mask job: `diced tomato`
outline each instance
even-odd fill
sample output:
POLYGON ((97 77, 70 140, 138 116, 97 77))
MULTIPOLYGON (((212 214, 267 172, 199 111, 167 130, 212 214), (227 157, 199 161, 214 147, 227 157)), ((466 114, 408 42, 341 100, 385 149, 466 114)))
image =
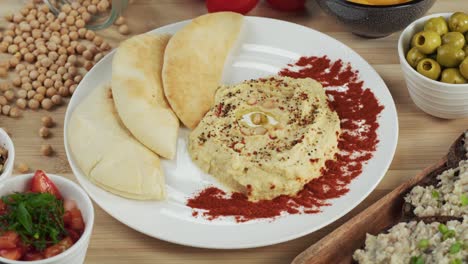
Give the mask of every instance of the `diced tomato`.
POLYGON ((245 14, 252 10, 258 3, 260 1, 256 0, 237 0, 233 1, 221 0, 206 0, 206 5, 208 12, 213 13, 211 12, 229 11, 236 12, 241 14, 245 14))
POLYGON ((34 252, 29 252, 25 254, 22 259, 28 261, 32 261, 45 259, 45 258, 42 253, 34 252))
POLYGON ((67 237, 65 238, 56 244, 45 249, 45 250, 43 253, 46 259, 57 255, 65 251, 73 245, 73 240, 69 237, 67 237))
POLYGON ((7 209, 7 205, 3 202, 4 201, 0 199, 0 215, 5 213, 7 209))
POLYGON ((72 217, 70 211, 66 211, 63 216, 63 220, 66 227, 69 227, 71 225, 71 221, 72 217))
POLYGON ((81 233, 84 229, 85 226, 80 209, 75 208, 70 211, 71 217, 70 228, 74 230, 78 231, 81 233))
POLYGON ((60 192, 56 186, 47 176, 44 171, 40 170, 37 170, 32 178, 30 190, 33 192, 45 193, 49 193, 53 195, 58 199, 62 199, 62 196, 60 192))
POLYGON ((12 231, 7 231, 0 236, 0 249, 13 249, 17 247, 17 243, 19 242, 19 238, 18 234, 12 231))
POLYGON ((0 256, 1 256, 8 259, 13 260, 18 260, 21 258, 22 254, 21 249, 19 248, 15 248, 11 249, 4 249, 0 250, 0 256))
POLYGON ((70 211, 75 208, 77 208, 77 205, 75 201, 74 200, 66 199, 65 199, 63 204, 64 206, 64 210, 66 211, 70 211))
POLYGON ((72 229, 68 228, 69 229, 66 229, 68 233, 68 236, 72 239, 74 243, 79 240, 79 239, 81 236, 78 232, 72 229))
POLYGON ((282 11, 297 11, 305 8, 305 0, 267 0, 268 3, 275 9, 282 11))

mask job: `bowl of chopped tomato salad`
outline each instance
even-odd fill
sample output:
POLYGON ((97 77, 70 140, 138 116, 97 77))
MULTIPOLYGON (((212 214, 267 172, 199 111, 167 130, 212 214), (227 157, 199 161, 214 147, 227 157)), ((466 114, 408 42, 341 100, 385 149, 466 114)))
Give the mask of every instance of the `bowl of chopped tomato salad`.
POLYGON ((75 183, 61 176, 47 174, 43 171, 39 170, 34 173, 12 177, 0 183, 0 263, 23 263, 48 264, 57 263, 80 264, 84 262, 94 221, 94 209, 91 201, 85 192, 75 183))

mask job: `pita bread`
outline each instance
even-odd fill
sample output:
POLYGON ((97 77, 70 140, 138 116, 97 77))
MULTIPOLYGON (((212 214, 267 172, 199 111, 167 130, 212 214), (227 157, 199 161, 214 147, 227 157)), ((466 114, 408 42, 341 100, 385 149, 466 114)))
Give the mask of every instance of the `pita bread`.
POLYGON ((172 37, 167 46, 164 58, 163 73, 163 82, 165 94, 172 108, 183 124, 189 128, 194 129, 206 113, 212 107, 215 92, 221 80, 223 70, 226 57, 238 38, 243 22, 243 16, 239 14, 230 12, 218 12, 197 17, 189 24, 180 30, 172 37))
POLYGON ((146 34, 136 36, 122 42, 113 58, 112 71, 112 91, 115 105, 120 117, 124 124, 137 140, 147 147, 161 156, 170 159, 174 158, 176 151, 176 145, 179 122, 177 117, 172 111, 165 98, 162 85, 161 74, 165 49, 170 37, 169 35, 152 35, 146 34))
POLYGON ((165 184, 163 174, 158 156, 135 140, 121 122, 114 107, 113 100, 107 96, 107 89, 103 86, 95 89, 74 111, 69 122, 68 131, 69 147, 78 165, 93 183, 110 192, 128 198, 141 200, 160 199, 165 198, 165 184))

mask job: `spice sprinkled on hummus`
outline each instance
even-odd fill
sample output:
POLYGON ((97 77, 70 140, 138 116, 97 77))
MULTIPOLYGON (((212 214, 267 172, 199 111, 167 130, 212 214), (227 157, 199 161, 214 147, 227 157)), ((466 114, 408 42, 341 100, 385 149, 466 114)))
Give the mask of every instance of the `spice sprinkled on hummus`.
POLYGON ((215 97, 215 105, 205 116, 190 136, 189 152, 194 162, 206 172, 216 177, 235 191, 242 192, 252 200, 272 199, 280 195, 296 195, 308 181, 321 176, 321 171, 327 160, 333 160, 336 153, 340 131, 340 123, 337 113, 329 108, 325 91, 319 83, 310 78, 298 79, 277 76, 264 79, 246 81, 237 85, 219 87, 215 97))

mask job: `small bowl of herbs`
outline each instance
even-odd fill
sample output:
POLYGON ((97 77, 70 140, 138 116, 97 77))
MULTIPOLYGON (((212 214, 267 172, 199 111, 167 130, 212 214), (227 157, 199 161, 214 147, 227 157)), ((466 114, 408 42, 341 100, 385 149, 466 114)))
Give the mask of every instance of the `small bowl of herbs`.
POLYGON ((84 262, 94 221, 94 209, 91 201, 85 192, 75 183, 61 176, 47 174, 43 171, 39 170, 32 174, 27 174, 9 178, 0 183, 0 263, 12 264, 17 263, 52 264, 64 263, 71 264, 80 264, 84 262))
POLYGON ((0 180, 2 180, 10 176, 11 176, 13 170, 14 162, 15 151, 14 148, 13 143, 7 132, 4 129, 0 128, 0 180))

